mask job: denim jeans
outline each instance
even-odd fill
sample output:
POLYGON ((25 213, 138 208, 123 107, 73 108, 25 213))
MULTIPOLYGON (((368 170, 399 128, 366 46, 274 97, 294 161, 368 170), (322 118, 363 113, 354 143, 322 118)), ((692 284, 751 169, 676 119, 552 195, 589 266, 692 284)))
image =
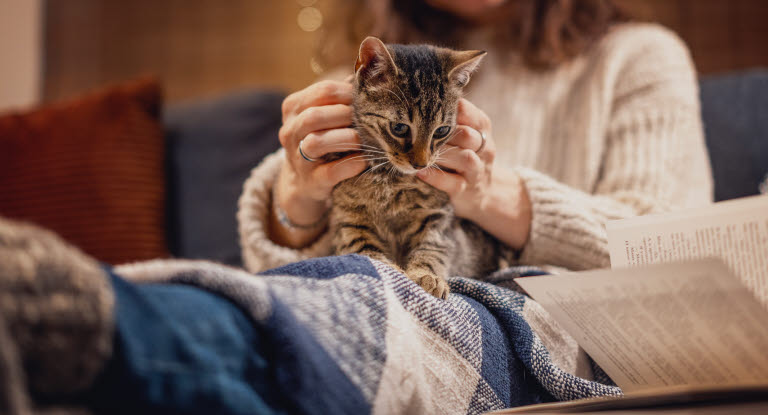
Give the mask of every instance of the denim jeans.
POLYGON ((257 329, 245 313, 225 298, 192 286, 163 284, 133 284, 109 272, 116 299, 113 357, 106 366, 88 400, 94 410, 101 413, 160 414, 176 413, 197 414, 274 414, 287 412, 285 402, 277 391, 273 391, 269 364, 263 353, 257 329))

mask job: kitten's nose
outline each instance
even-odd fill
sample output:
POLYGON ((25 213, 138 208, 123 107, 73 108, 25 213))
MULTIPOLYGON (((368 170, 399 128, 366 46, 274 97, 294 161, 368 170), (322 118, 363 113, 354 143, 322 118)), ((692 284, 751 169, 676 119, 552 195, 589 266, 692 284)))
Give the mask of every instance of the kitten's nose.
POLYGON ((425 168, 426 166, 426 164, 423 164, 411 163, 413 167, 414 168, 419 170, 425 168))

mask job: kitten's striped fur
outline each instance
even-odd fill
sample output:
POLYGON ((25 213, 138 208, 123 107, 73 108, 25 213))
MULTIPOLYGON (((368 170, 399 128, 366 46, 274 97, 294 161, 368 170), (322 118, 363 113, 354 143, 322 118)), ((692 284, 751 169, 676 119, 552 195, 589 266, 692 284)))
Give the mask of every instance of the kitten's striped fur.
POLYGON ((412 280, 437 297, 446 298, 449 290, 445 278, 454 275, 473 277, 481 276, 498 269, 506 253, 503 245, 471 222, 455 217, 447 194, 428 185, 414 176, 417 169, 437 164, 442 145, 449 140, 456 126, 456 112, 462 89, 485 52, 475 51, 460 52, 429 46, 385 45, 375 38, 368 38, 362 43, 356 68, 354 102, 354 124, 361 138, 363 155, 369 162, 370 168, 360 175, 342 182, 334 189, 331 221, 336 254, 358 253, 389 263, 404 271, 412 280), (408 124, 410 135, 401 139, 392 130, 397 123, 408 124), (450 133, 440 139, 433 136, 441 126, 450 126, 450 133))

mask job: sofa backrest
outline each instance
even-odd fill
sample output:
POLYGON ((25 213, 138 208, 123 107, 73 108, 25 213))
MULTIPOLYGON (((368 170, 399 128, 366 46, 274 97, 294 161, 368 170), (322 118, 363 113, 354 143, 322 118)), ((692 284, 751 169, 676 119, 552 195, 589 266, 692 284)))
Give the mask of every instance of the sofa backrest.
POLYGON ((237 203, 244 182, 250 172, 265 156, 279 148, 277 133, 281 125, 281 111, 282 93, 259 90, 250 90, 215 98, 170 106, 164 114, 167 142, 168 209, 167 214, 169 248, 174 256, 193 259, 208 259, 232 265, 240 265, 241 261, 236 219, 237 203))
POLYGON ((718 201, 757 194, 759 186, 768 173, 768 70, 755 70, 747 72, 722 75, 703 78, 700 83, 703 122, 715 181, 715 197, 718 201))

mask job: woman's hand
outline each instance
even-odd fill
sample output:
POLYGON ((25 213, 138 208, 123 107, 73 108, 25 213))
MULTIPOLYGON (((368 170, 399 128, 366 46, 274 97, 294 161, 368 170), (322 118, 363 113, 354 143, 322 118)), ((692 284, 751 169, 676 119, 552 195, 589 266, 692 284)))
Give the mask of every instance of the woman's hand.
POLYGON ((522 249, 527 241, 531 224, 531 204, 523 182, 514 172, 508 169, 494 168, 493 164, 496 150, 492 135, 492 128, 490 119, 484 112, 465 99, 459 101, 457 120, 457 131, 447 144, 438 162, 442 166, 452 170, 448 172, 431 169, 419 172, 418 177, 433 186, 448 193, 457 215, 472 221, 514 249, 522 249))
POLYGON ((361 139, 351 127, 352 121, 352 101, 353 87, 349 82, 321 81, 286 97, 282 106, 283 124, 279 132, 279 139, 285 151, 285 157, 273 196, 289 221, 302 227, 284 226, 278 219, 273 207, 270 235, 275 242, 296 248, 304 246, 317 237, 323 230, 323 220, 330 204, 331 191, 336 184, 363 171, 367 164, 361 159, 350 156, 331 162, 324 162, 322 157, 329 153, 357 150, 361 139), (317 161, 309 161, 301 156, 299 145, 305 156, 317 161))

